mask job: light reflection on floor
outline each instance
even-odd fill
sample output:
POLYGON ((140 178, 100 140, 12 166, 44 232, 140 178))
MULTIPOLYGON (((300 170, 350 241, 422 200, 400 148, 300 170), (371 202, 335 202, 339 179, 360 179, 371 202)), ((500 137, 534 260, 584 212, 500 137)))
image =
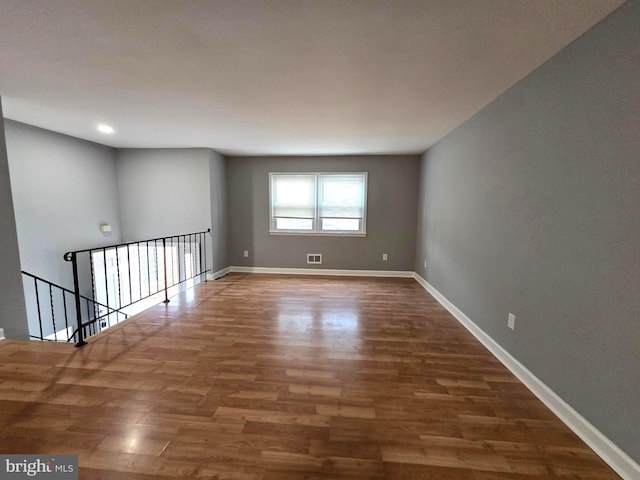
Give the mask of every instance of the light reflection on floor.
POLYGON ((359 348, 362 343, 362 333, 360 327, 359 311, 356 307, 352 306, 323 309, 319 313, 317 307, 307 305, 280 303, 277 315, 277 325, 279 331, 286 335, 299 337, 302 342, 313 339, 316 344, 318 340, 322 341, 323 346, 331 350, 342 349, 354 350, 359 348))
POLYGON ((357 331, 359 328, 359 321, 358 312, 355 310, 330 310, 326 311, 322 311, 321 316, 322 326, 323 330, 357 331))

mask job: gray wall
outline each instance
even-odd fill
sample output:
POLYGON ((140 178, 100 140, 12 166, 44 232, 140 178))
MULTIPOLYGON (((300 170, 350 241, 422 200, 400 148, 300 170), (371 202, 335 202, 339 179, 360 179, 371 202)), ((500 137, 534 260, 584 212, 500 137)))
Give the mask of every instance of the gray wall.
MULTIPOLYGON (((191 149, 118 149, 117 154, 117 167, 121 209, 120 214, 124 241, 141 240, 186 233, 200 232, 210 227, 212 219, 211 214, 210 173, 211 150, 203 148, 191 149)), ((211 250, 208 242, 208 254, 207 265, 211 264, 211 250)))
POLYGON ((0 269, 0 328, 4 329, 6 338, 28 338, 28 330, 24 300, 22 289, 21 269, 11 186, 10 180, 1 103, 0 98, 0 265, 3 265, 0 269))
POLYGON ((317 268, 377 270, 412 270, 414 262, 418 187, 419 156, 389 156, 263 157, 232 157, 228 159, 228 177, 230 224, 228 247, 229 265, 238 266, 312 268, 306 262, 306 253, 323 253, 323 264, 317 268), (269 172, 315 172, 368 172, 367 237, 292 236, 269 235, 269 172), (389 261, 382 262, 382 253, 389 253, 389 261), (243 258, 243 250, 249 250, 249 258, 243 258))
POLYGON ((430 149, 422 160, 418 247, 415 269, 523 364, 633 458, 640 462, 640 347, 640 48, 640 2, 632 1, 621 8, 430 149), (517 315, 515 332, 506 328, 508 311, 517 315))
POLYGON ((210 153, 210 186, 211 232, 213 259, 212 273, 215 273, 229 266, 227 255, 228 215, 227 172, 226 167, 227 161, 223 155, 211 150, 210 153))
POLYGON ((21 261, 24 270, 67 287, 73 287, 70 263, 64 261, 62 256, 67 251, 117 243, 121 240, 120 231, 118 195, 114 149, 68 136, 9 120, 5 120, 9 164, 21 261), (108 234, 101 233, 99 226, 102 222, 112 225, 112 232, 108 234))
POLYGON ((192 149, 119 149, 116 155, 121 209, 120 213, 122 225, 123 239, 127 241, 137 240, 205 230, 210 226, 211 219, 209 187, 209 172, 210 150, 202 147, 192 149))

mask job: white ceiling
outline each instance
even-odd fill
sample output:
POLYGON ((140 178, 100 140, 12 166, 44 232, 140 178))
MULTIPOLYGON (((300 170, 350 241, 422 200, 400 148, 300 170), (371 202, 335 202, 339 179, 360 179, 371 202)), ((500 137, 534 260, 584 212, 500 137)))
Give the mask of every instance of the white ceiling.
POLYGON ((290 154, 421 153, 620 5, 621 0, 109 0, 0 0, 0 85, 5 117, 116 147, 210 147, 227 154, 290 154), (107 137, 94 129, 99 121, 112 125, 117 133, 107 137))

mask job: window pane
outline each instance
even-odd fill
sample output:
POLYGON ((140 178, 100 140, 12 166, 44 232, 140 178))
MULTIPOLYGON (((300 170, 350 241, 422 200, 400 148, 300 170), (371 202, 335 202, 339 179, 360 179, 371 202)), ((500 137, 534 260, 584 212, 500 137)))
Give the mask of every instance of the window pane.
POLYGON ((270 173, 270 227, 273 232, 284 232, 318 234, 326 233, 365 234, 366 219, 367 173, 303 173, 270 173))
POLYGON ((364 208, 365 184, 363 175, 319 175, 319 204, 320 216, 329 217, 362 217, 364 208))
POLYGON ((313 218, 315 215, 315 175, 274 175, 272 178, 272 191, 273 215, 277 217, 292 217, 313 218))
POLYGON ((275 228, 279 230, 312 230, 312 219, 286 218, 275 218, 275 228))
POLYGON ((335 218, 322 218, 322 230, 329 231, 360 231, 360 219, 335 218))

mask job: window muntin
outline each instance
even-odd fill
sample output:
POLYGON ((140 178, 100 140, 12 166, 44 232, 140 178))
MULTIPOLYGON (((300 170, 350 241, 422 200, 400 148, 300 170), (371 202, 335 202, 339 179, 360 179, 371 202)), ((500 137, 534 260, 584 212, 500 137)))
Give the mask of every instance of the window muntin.
POLYGON ((367 173, 270 173, 270 232, 290 234, 366 235, 366 217, 367 173))

